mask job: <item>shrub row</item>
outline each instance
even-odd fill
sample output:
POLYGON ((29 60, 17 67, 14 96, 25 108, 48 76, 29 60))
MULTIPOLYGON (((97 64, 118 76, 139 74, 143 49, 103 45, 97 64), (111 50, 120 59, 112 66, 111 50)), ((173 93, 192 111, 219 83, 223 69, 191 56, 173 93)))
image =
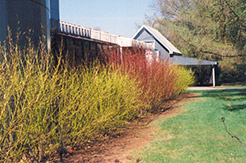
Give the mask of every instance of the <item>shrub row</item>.
POLYGON ((142 111, 155 112, 167 101, 181 94, 192 81, 193 79, 189 72, 183 68, 171 65, 168 61, 162 62, 158 62, 154 60, 151 62, 147 60, 142 50, 129 49, 124 51, 123 56, 123 60, 119 63, 119 55, 112 51, 104 53, 108 61, 106 66, 99 66, 100 64, 88 67, 68 68, 59 58, 56 67, 52 62, 52 58, 43 48, 36 52, 31 46, 26 50, 19 50, 17 46, 10 46, 8 51, 2 47, 0 52, 1 56, 0 79, 0 161, 4 160, 7 162, 16 162, 23 159, 40 161, 47 157, 52 156, 62 143, 65 145, 75 146, 90 140, 109 134, 114 128, 123 126, 128 121, 136 119, 142 111))
POLYGON ((137 80, 139 84, 140 89, 142 90, 140 97, 142 102, 144 102, 144 110, 148 112, 158 112, 161 107, 168 101, 175 98, 184 92, 188 86, 194 82, 194 78, 189 71, 182 67, 176 65, 172 65, 168 60, 168 58, 161 58, 160 56, 156 56, 151 58, 147 58, 145 54, 145 50, 140 48, 131 48, 124 48, 122 56, 122 62, 119 62, 119 57, 120 57, 118 53, 110 50, 106 51, 105 55, 108 61, 108 65, 114 65, 115 70, 120 68, 123 73, 128 75, 132 78, 137 80))

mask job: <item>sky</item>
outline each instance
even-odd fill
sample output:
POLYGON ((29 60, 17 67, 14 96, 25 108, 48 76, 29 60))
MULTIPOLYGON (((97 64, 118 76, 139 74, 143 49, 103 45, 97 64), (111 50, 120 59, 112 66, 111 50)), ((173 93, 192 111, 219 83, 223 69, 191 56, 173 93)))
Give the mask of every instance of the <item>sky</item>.
POLYGON ((84 26, 87 27, 99 29, 103 31, 110 32, 110 33, 127 37, 132 37, 139 27, 143 24, 146 19, 145 15, 149 16, 153 15, 154 11, 151 6, 153 5, 155 0, 60 0, 60 19, 63 21, 84 26))

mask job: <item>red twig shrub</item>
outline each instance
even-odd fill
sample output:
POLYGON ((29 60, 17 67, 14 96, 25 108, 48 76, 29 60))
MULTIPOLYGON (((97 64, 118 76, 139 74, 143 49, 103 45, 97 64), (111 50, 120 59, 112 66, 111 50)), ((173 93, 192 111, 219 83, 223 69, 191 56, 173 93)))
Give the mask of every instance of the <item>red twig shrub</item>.
POLYGON ((183 85, 180 89, 178 83, 182 82, 182 75, 179 73, 187 73, 187 71, 183 71, 183 68, 179 69, 178 67, 173 65, 169 63, 168 59, 163 60, 157 57, 150 60, 146 58, 145 51, 143 48, 132 47, 130 48, 123 48, 121 52, 118 50, 107 49, 106 51, 104 48, 104 54, 108 64, 113 66, 113 68, 120 69, 125 73, 131 76, 131 78, 136 78, 139 83, 139 88, 142 92, 140 97, 144 104, 146 110, 150 112, 155 112, 159 110, 164 103, 182 93, 188 85, 192 83, 192 78, 190 74, 185 76, 191 79, 183 85))

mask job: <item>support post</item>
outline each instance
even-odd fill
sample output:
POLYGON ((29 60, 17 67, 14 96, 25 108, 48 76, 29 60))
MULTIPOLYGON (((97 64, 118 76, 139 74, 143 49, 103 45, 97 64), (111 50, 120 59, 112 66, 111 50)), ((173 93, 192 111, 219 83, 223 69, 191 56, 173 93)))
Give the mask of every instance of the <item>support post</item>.
POLYGON ((213 87, 217 86, 216 85, 215 72, 215 65, 212 66, 212 70, 213 82, 213 87))
POLYGON ((123 50, 121 46, 120 48, 120 56, 121 64, 123 64, 123 50))

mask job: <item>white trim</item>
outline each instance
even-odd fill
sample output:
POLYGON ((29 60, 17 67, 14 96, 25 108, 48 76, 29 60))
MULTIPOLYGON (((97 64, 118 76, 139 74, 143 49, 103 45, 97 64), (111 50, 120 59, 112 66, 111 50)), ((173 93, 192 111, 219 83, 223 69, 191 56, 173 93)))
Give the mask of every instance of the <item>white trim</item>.
POLYGON ((168 49, 170 55, 171 54, 175 53, 179 54, 183 54, 169 41, 157 30, 153 28, 146 25, 142 25, 140 29, 134 34, 132 38, 135 39, 136 36, 144 29, 146 30, 156 38, 154 39, 157 39, 164 47, 168 49), (161 37, 163 38, 160 38, 161 37))
POLYGON ((140 32, 145 26, 146 25, 142 25, 139 29, 132 37, 133 40, 140 32))

